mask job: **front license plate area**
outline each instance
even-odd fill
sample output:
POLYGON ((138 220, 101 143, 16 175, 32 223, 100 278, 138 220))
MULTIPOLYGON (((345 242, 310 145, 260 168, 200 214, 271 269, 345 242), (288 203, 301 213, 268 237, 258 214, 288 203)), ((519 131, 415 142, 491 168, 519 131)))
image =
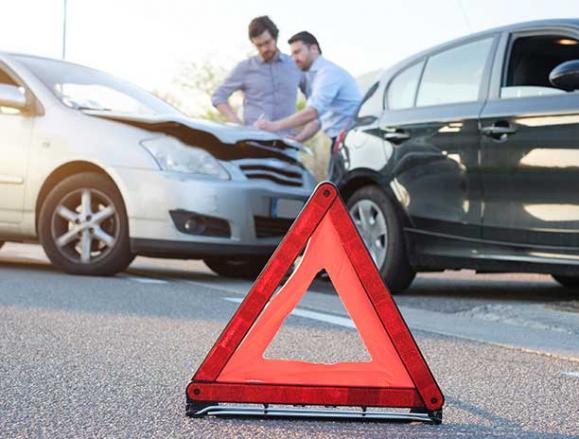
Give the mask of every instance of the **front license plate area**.
POLYGON ((279 218, 292 219, 296 218, 304 206, 304 202, 300 200, 277 198, 271 198, 270 214, 271 218, 279 218))

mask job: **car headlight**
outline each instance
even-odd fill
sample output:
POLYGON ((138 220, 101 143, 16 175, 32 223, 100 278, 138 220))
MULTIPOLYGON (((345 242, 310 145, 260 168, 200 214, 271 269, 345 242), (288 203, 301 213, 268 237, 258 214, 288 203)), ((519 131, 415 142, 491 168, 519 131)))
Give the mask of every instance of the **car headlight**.
POLYGON ((154 157, 161 169, 170 171, 208 175, 225 180, 231 178, 224 167, 209 153, 201 148, 185 145, 176 138, 167 136, 144 140, 139 143, 154 157))

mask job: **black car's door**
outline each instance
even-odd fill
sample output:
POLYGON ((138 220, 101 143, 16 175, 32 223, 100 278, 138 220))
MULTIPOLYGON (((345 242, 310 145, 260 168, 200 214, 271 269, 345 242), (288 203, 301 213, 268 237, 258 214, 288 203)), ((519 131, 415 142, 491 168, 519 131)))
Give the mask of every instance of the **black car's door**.
POLYGON ((405 69, 392 80, 386 95, 386 108, 380 124, 385 139, 391 143, 395 155, 394 168, 389 171, 393 177, 391 186, 399 193, 413 222, 414 232, 438 234, 455 237, 481 238, 480 184, 478 173, 480 138, 478 128, 479 116, 483 106, 496 36, 488 35, 445 48, 430 55, 405 69), (412 90, 412 79, 419 71, 417 92, 412 96, 413 100, 408 100, 408 89, 412 90))
POLYGON ((579 93, 560 90, 549 83, 549 72, 562 61, 579 58, 578 36, 568 32, 559 33, 551 30, 537 30, 504 35, 505 56, 499 58, 495 64, 489 99, 481 115, 481 166, 483 178, 483 238, 487 240, 536 246, 579 247, 579 93))

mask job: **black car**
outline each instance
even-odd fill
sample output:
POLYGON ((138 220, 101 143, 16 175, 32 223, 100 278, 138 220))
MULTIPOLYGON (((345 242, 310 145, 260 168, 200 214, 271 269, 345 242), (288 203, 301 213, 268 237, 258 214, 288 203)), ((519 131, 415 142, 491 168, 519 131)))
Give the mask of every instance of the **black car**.
POLYGON ((387 71, 368 91, 359 109, 353 125, 341 138, 334 151, 331 179, 338 187, 372 255, 391 290, 400 291, 408 287, 417 272, 467 268, 483 272, 534 272, 551 274, 560 283, 569 287, 579 287, 579 92, 579 19, 563 19, 518 24, 485 31, 444 44, 406 59, 387 71))

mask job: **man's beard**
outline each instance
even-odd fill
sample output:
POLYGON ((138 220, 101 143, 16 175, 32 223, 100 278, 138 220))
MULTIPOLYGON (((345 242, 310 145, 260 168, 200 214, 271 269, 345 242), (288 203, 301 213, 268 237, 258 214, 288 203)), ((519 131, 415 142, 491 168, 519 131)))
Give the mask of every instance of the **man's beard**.
POLYGON ((305 72, 308 71, 312 64, 313 63, 306 64, 308 63, 304 63, 300 65, 298 65, 299 69, 305 72))

